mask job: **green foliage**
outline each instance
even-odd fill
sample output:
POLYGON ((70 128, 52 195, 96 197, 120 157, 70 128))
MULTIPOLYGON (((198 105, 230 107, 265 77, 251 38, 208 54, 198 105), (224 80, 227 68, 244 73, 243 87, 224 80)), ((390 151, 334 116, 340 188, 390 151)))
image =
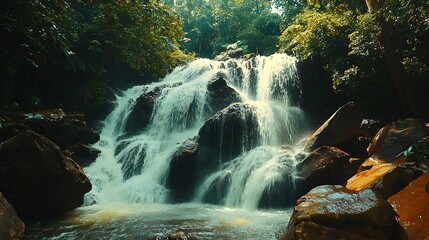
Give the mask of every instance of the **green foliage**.
POLYGON ((411 161, 415 162, 417 166, 421 165, 422 164, 426 164, 429 168, 429 137, 425 137, 415 143, 402 153, 410 161, 411 161))
POLYGON ((332 79, 332 85, 335 91, 360 104, 369 116, 385 118, 390 118, 402 109, 398 95, 398 86, 394 82, 386 60, 386 51, 394 51, 405 69, 407 74, 411 76, 414 86, 414 94, 418 96, 424 104, 424 93, 419 89, 428 88, 429 67, 429 22, 427 17, 429 13, 429 2, 419 0, 383 1, 380 10, 375 13, 367 13, 367 7, 364 1, 322 0, 303 1, 297 0, 279 0, 275 2, 284 9, 288 6, 292 6, 293 11, 286 10, 282 15, 284 29, 279 39, 281 51, 298 56, 301 60, 314 56, 322 57, 325 69, 332 79), (382 43, 382 38, 386 36, 394 49, 386 49, 382 43), (382 35, 382 29, 390 35, 382 35))
POLYGON ((295 17, 294 23, 287 28, 283 32, 280 37, 280 50, 288 52, 297 56, 302 59, 305 59, 311 55, 316 53, 326 58, 337 55, 339 51, 346 54, 348 42, 347 40, 347 36, 351 31, 351 27, 354 16, 352 11, 345 9, 341 6, 322 13, 313 9, 306 9, 295 17))
POLYGON ((248 46, 248 50, 257 54, 270 55, 277 51, 277 39, 280 33, 279 25, 280 21, 280 16, 276 14, 267 14, 258 17, 253 20, 250 25, 239 34, 237 38, 241 41, 248 46))
POLYGON ((159 77, 186 61, 192 59, 192 55, 185 54, 179 47, 179 43, 184 37, 181 20, 170 7, 164 5, 155 0, 124 1, 102 0, 98 1, 80 0, 72 0, 50 1, 46 0, 12 1, 0 0, 0 32, 3 36, 0 41, 1 104, 2 108, 15 104, 21 105, 26 112, 41 107, 64 107, 68 110, 78 110, 99 103, 99 99, 105 98, 108 86, 121 87, 122 79, 133 79, 159 77))
POLYGON ((279 25, 280 23, 278 15, 270 13, 271 1, 267 0, 248 1, 238 0, 231 1, 221 0, 200 1, 192 0, 177 0, 173 2, 169 1, 163 1, 167 4, 171 4, 182 18, 184 23, 185 39, 181 46, 189 52, 194 52, 201 57, 211 57, 225 50, 225 46, 235 43, 240 40, 249 51, 253 51, 262 54, 270 54, 277 50, 277 37, 279 34, 279 25))

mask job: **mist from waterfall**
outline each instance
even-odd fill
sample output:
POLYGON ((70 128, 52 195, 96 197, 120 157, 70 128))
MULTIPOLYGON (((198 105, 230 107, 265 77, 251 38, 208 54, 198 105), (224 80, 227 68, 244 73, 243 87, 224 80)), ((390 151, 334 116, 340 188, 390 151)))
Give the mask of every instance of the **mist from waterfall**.
MULTIPOLYGON (((300 88, 296 68, 296 59, 283 54, 275 54, 267 57, 260 56, 249 59, 233 59, 226 61, 217 61, 205 59, 198 59, 184 66, 177 68, 161 81, 142 86, 136 86, 117 95, 115 101, 116 107, 105 120, 101 135, 101 140, 94 146, 102 152, 94 164, 84 169, 93 184, 93 190, 85 196, 85 205, 138 204, 163 203, 169 202, 171 189, 166 187, 166 179, 169 172, 171 159, 184 143, 190 139, 197 139, 201 128, 214 114, 207 98, 209 82, 218 76, 223 76, 229 86, 238 93, 241 101, 237 108, 243 108, 243 119, 250 116, 256 123, 256 127, 249 130, 256 131, 257 142, 250 148, 243 148, 239 156, 219 162, 219 166, 201 179, 195 191, 195 201, 214 203, 228 206, 255 209, 265 200, 270 204, 270 194, 275 197, 285 191, 292 193, 295 161, 296 143, 302 138, 305 131, 305 119, 302 112, 297 106, 300 93, 300 88), (147 125, 139 129, 129 130, 129 119, 140 97, 148 95, 154 96, 153 110, 147 125), (291 189, 281 189, 285 182, 290 182, 291 189)), ((215 114, 221 114, 229 109, 224 109, 215 114)), ((218 136, 222 144, 222 132, 218 136)), ((220 159, 208 159, 213 162, 220 159)), ((245 141, 246 135, 240 140, 245 141)))

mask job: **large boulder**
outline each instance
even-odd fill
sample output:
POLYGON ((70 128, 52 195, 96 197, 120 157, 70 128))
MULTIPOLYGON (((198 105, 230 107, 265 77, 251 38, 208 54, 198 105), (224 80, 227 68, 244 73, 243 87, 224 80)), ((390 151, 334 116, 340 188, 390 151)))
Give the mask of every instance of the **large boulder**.
POLYGON ((348 180, 347 187, 352 190, 359 191, 368 187, 378 181, 384 176, 406 160, 406 156, 402 152, 408 148, 414 143, 426 136, 426 131, 423 123, 417 119, 405 119, 403 120, 399 120, 387 125, 379 131, 372 141, 367 150, 370 157, 362 164, 361 171, 348 180))
POLYGON ((27 117, 22 123, 30 128, 34 131, 48 138, 58 145, 60 148, 65 149, 73 146, 78 143, 87 144, 92 144, 97 142, 100 138, 98 133, 86 124, 87 123, 75 117, 65 114, 60 108, 55 110, 45 111, 26 115, 27 117))
POLYGON ((405 150, 414 143, 418 141, 427 135, 424 123, 418 119, 413 119, 401 119, 387 125, 381 129, 373 139, 367 150, 369 155, 377 159, 384 161, 391 161, 395 159, 399 154, 405 150))
POLYGON ((259 125, 258 125, 256 112, 253 105, 241 103, 235 103, 218 112, 203 125, 199 132, 198 144, 199 144, 198 158, 201 166, 200 170, 204 171, 217 168, 219 163, 230 160, 238 156, 244 151, 250 150, 256 146, 259 140, 259 125))
POLYGON ((357 135, 359 131, 363 116, 359 108, 353 102, 349 102, 340 108, 321 126, 316 130, 308 140, 305 145, 305 151, 310 152, 322 146, 335 146, 340 143, 348 139, 357 135))
POLYGON ((217 75, 214 79, 210 80, 207 86, 207 90, 206 97, 207 101, 206 108, 208 108, 208 112, 210 116, 228 106, 232 103, 241 101, 240 95, 232 88, 227 85, 227 81, 225 80, 225 76, 217 75))
POLYGON ((227 51, 223 52, 215 57, 215 60, 218 61, 225 61, 234 58, 243 58, 245 57, 243 49, 235 47, 232 47, 232 49, 228 49, 227 51))
POLYGON ((162 87, 155 87, 153 90, 146 93, 137 98, 132 111, 130 112, 125 129, 126 131, 130 132, 138 130, 142 130, 146 128, 150 121, 154 107, 155 102, 156 98, 158 98, 161 93, 162 87))
POLYGON ((400 227, 395 220, 395 212, 387 201, 368 189, 360 192, 352 192, 340 186, 323 185, 315 188, 298 200, 288 225, 286 232, 279 238, 282 240, 310 240, 314 239, 333 240, 343 239, 356 240, 368 240, 372 239, 383 240, 392 240, 396 235, 400 239, 400 227))
POLYGON ((411 183, 405 188, 388 199, 395 210, 397 215, 397 221, 401 224, 410 240, 424 240, 429 239, 429 175, 429 171, 411 183))
POLYGON ((83 195, 87 192, 91 190, 91 184, 80 166, 66 156, 55 143, 31 130, 25 130, 0 144, 0 190, 14 207, 20 216, 24 218, 37 218, 55 215, 77 207, 81 205, 83 201, 83 195))
POLYGON ((379 120, 369 119, 363 119, 361 123, 360 130, 360 135, 364 136, 365 137, 371 137, 371 138, 375 136, 381 128, 383 128, 387 123, 383 121, 379 120))
POLYGON ((382 196, 387 199, 401 190, 414 180, 419 177, 424 173, 428 171, 428 167, 422 164, 417 166, 414 162, 404 162, 383 176, 369 187, 382 196))
POLYGON ((0 191, 0 239, 11 239, 9 240, 21 239, 25 229, 25 227, 24 223, 20 220, 15 211, 12 205, 10 205, 4 197, 2 193, 0 191))
POLYGON ((78 164, 83 167, 87 167, 95 161, 101 152, 101 151, 91 146, 80 143, 77 143, 72 147, 68 149, 65 151, 66 155, 73 159, 78 164))
POLYGON ((195 141, 191 140, 187 140, 180 146, 173 156, 170 163, 169 171, 167 177, 167 187, 170 189, 172 201, 175 202, 185 202, 190 201, 193 195, 193 192, 197 184, 197 167, 198 145, 195 141))
POLYGON ((334 147, 328 147, 324 146, 317 149, 304 159, 297 167, 299 177, 298 194, 300 196, 306 193, 313 188, 320 185, 330 184, 331 185, 343 184, 352 176, 356 173, 362 161, 358 159, 351 159, 348 153, 334 147))

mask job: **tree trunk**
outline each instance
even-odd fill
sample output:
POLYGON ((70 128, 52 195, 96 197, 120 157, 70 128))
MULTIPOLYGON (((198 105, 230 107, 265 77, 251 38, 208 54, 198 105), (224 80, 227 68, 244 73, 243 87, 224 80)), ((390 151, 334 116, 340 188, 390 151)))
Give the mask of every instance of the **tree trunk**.
MULTIPOLYGON (((405 115, 409 116, 410 115, 414 117, 421 117, 423 116, 422 112, 419 108, 411 87, 411 81, 404 68, 401 62, 401 58, 397 50, 395 39, 384 20, 377 15, 376 19, 381 29, 381 35, 379 41, 384 50, 383 52, 384 56, 388 69, 401 101, 403 110, 405 115)), ((380 9, 380 4, 378 0, 366 0, 366 2, 368 9, 371 14, 377 13, 380 9)))

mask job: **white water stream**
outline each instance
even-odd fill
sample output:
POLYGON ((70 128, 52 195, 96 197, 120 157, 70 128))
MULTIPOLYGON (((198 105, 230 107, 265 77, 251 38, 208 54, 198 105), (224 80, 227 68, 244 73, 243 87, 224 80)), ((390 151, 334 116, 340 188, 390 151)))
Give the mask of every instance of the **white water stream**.
MULTIPOLYGON (((295 59, 284 54, 276 54, 268 57, 257 57, 249 60, 235 59, 222 62, 205 59, 199 59, 175 70, 159 82, 143 86, 136 86, 116 96, 116 107, 104 122, 100 141, 95 145, 101 152, 96 162, 84 169, 93 184, 93 190, 86 195, 84 207, 76 211, 73 216, 57 223, 64 233, 58 236, 56 231, 34 229, 36 238, 55 239, 91 239, 95 236, 107 236, 99 239, 139 239, 138 230, 144 238, 152 234, 165 235, 170 230, 188 230, 203 239, 275 239, 288 223, 289 211, 259 211, 258 207, 279 207, 273 201, 283 201, 283 197, 293 198, 295 161, 296 143, 304 136, 306 123, 303 114, 294 101, 300 94, 299 81, 296 70, 295 59), (247 107, 242 109, 256 118, 258 140, 255 149, 244 149, 238 157, 222 163, 200 181, 195 189, 192 203, 176 205, 170 205, 170 189, 165 185, 172 157, 186 140, 197 138, 200 129, 212 115, 208 114, 207 86, 211 80, 220 75, 224 77, 229 87, 234 89, 247 107), (127 131, 127 122, 140 96, 156 92, 153 110, 148 126, 133 132, 127 131), (216 203, 221 206, 206 205, 202 202, 216 203), (102 229, 117 229, 108 233, 102 229)), ((221 144, 223 135, 219 133, 221 144)), ((241 141, 247 141, 243 135, 241 141)), ((220 159, 208 159, 215 162, 220 159)))

